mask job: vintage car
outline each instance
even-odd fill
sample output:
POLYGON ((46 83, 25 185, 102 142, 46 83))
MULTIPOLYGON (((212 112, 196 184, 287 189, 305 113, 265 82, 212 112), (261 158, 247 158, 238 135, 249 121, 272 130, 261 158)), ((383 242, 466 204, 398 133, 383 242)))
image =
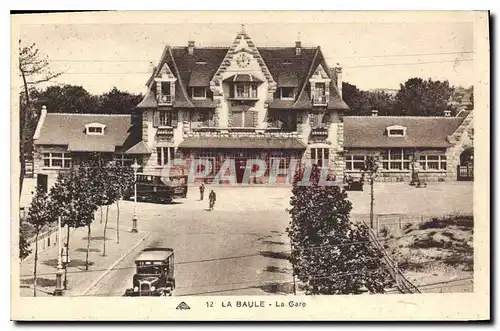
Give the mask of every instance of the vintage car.
MULTIPOLYGON (((156 175, 139 174, 137 177, 137 198, 149 201, 171 203, 174 199, 187 197, 188 176, 184 175, 180 176, 171 176, 167 177, 156 175)), ((134 193, 134 189, 132 186, 125 194, 125 199, 131 199, 134 193)))
POLYGON ((132 288, 126 290, 125 296, 173 296, 173 292, 175 288, 174 267, 174 251, 170 248, 145 248, 135 260, 136 268, 136 272, 133 277, 132 288))

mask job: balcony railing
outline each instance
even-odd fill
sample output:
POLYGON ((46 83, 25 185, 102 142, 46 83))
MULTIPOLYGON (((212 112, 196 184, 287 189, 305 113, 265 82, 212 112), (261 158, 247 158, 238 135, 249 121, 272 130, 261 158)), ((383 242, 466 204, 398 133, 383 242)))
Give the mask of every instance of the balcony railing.
POLYGON ((326 105, 327 103, 326 95, 314 95, 313 98, 313 105, 326 105))
POLYGON ((160 105, 171 105, 173 100, 172 95, 158 95, 157 98, 157 103, 160 105))

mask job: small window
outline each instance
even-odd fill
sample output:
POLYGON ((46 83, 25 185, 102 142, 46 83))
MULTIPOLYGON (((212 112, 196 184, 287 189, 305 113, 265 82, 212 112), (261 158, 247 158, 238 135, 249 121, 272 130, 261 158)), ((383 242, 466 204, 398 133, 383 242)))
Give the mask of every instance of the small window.
POLYGON ((293 87, 282 87, 281 90, 281 96, 280 94, 281 99, 286 100, 294 100, 295 96, 294 89, 293 87))
POLYGON ((404 136, 404 130, 400 129, 391 129, 393 130, 389 130, 389 135, 392 136, 404 136))
POLYGON ((162 83, 161 81, 161 94, 164 95, 169 95, 171 94, 170 83, 171 82, 167 82, 163 81, 162 83))
POLYGON ((193 99, 205 99, 206 97, 206 88, 202 87, 193 87, 192 90, 192 95, 193 99))
POLYGON ((98 133, 102 134, 103 133, 102 128, 103 127, 89 127, 88 130, 89 133, 98 133))
POLYGON ((85 124, 86 134, 91 135, 103 135, 104 133, 105 125, 98 123, 91 123, 86 125, 85 124))
POLYGON ((388 138, 389 137, 402 137, 406 136, 406 127, 398 125, 394 125, 386 128, 388 138))

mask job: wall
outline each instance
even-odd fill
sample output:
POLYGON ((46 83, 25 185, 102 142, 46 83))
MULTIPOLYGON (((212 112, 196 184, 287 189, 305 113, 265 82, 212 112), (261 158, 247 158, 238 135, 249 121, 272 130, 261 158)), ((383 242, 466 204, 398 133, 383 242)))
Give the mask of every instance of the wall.
MULTIPOLYGON (((376 180, 378 182, 402 182, 409 183, 412 178, 412 170, 383 170, 380 162, 376 180)), ((450 173, 449 169, 455 167, 455 165, 450 163, 450 159, 447 159, 447 170, 443 171, 442 170, 428 171, 420 170, 418 173, 420 179, 430 182, 453 180, 453 177, 450 177, 450 173)), ((371 150, 373 149, 351 149, 347 150, 345 154, 351 154, 373 156, 377 158, 380 158, 381 149, 371 150)), ((447 151, 442 150, 420 149, 415 151, 415 154, 418 161, 420 154, 430 153, 443 152, 447 155, 447 151)), ((361 177, 363 171, 355 170, 345 170, 345 175, 349 175, 355 178, 361 177)), ((344 162, 344 168, 345 166, 345 160, 344 162)))

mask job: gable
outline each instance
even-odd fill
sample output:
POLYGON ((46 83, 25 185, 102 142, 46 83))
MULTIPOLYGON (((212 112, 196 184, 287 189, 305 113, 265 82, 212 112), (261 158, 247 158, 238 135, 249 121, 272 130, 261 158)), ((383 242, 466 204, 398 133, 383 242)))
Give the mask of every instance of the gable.
POLYGON ((249 36, 242 30, 236 37, 232 45, 228 50, 225 56, 210 83, 210 85, 215 94, 222 94, 222 81, 236 72, 247 72, 253 74, 263 81, 267 81, 269 88, 273 93, 276 88, 276 83, 271 73, 267 67, 258 49, 251 40, 249 36), (248 63, 242 58, 247 58, 249 59, 248 63))

